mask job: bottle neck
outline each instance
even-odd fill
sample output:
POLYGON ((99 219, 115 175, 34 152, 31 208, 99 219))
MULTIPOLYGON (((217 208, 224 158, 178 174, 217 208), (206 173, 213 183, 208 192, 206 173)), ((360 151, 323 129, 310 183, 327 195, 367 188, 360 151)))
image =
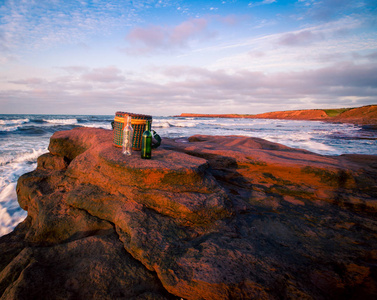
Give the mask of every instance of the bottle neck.
POLYGON ((132 127, 131 122, 132 117, 128 115, 128 117, 127 115, 124 119, 124 128, 127 128, 132 127))
POLYGON ((151 131, 151 123, 148 119, 146 122, 146 130, 151 131))

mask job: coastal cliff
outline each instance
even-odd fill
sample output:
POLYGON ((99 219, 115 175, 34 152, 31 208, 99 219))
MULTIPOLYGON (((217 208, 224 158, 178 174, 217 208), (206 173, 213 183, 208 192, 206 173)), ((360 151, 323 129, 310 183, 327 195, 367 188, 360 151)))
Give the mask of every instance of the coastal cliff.
POLYGON ((57 132, 50 138, 49 153, 39 156, 37 169, 20 177, 17 188, 19 205, 28 212, 28 217, 11 233, 0 238, 0 299, 258 299, 376 299, 377 293, 377 157, 364 155, 324 156, 255 138, 232 136, 193 136, 188 139, 164 139, 160 148, 154 150, 152 160, 141 160, 138 151, 128 157, 122 155, 120 149, 112 146, 112 131, 92 128, 77 128, 72 130, 57 132))
POLYGON ((179 117, 200 117, 231 118, 240 118, 263 119, 274 119, 297 120, 325 121, 330 122, 334 122, 349 123, 363 125, 377 125, 377 105, 369 105, 355 108, 337 109, 313 109, 303 110, 281 111, 271 112, 260 114, 251 115, 241 114, 204 114, 182 113, 179 117))

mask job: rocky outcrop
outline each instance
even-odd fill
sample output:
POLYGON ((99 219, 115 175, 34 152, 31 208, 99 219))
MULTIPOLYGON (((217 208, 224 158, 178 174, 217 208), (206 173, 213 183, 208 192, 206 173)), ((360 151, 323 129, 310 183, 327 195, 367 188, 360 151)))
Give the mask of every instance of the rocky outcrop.
POLYGON ((334 117, 334 121, 338 121, 340 122, 357 124, 366 125, 377 125, 377 105, 368 105, 370 106, 365 106, 348 110, 334 117))
POLYGON ((208 118, 212 117, 217 118, 240 118, 263 119, 274 119, 297 120, 302 120, 335 122, 348 123, 363 125, 377 125, 377 105, 369 105, 360 107, 347 109, 330 109, 326 110, 320 109, 295 110, 289 111, 278 111, 252 115, 240 114, 202 114, 182 113, 179 117, 204 117, 208 118))
POLYGON ((17 189, 20 206, 28 212, 28 218, 10 234, 0 238, 0 293, 3 299, 234 299, 373 299, 377 296, 377 157, 360 155, 322 156, 303 150, 290 148, 260 139, 235 136, 194 136, 188 139, 164 140, 162 146, 154 151, 152 160, 141 160, 137 151, 128 157, 122 155, 120 149, 112 146, 112 131, 100 129, 81 128, 55 133, 51 139, 48 153, 40 156, 36 170, 20 177, 17 189))
POLYGON ((253 118, 262 119, 275 119, 296 120, 327 120, 329 117, 324 110, 318 109, 313 109, 311 110, 300 110, 284 111, 270 112, 254 115, 253 118))

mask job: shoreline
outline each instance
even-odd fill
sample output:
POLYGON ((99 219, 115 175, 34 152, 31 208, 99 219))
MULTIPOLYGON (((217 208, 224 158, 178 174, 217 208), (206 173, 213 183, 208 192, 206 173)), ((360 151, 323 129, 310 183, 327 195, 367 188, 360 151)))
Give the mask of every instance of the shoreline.
POLYGON ((377 104, 353 108, 331 109, 314 109, 302 110, 280 111, 251 115, 253 114, 211 114, 189 113, 183 113, 173 117, 185 117, 208 118, 234 118, 257 119, 271 119, 294 120, 319 121, 338 123, 350 123, 352 124, 372 126, 373 127, 367 129, 377 130, 377 104))

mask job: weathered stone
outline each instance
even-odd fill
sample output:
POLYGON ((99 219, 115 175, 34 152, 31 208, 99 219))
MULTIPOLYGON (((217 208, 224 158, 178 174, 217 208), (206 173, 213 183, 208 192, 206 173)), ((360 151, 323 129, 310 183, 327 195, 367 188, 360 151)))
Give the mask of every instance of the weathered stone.
POLYGON ((63 170, 67 168, 69 161, 63 156, 57 156, 51 154, 51 153, 47 153, 42 155, 37 159, 38 168, 43 169, 59 170, 63 170))
POLYGON ((124 250, 113 230, 100 235, 92 236, 48 247, 26 247, 0 272, 0 283, 2 295, 1 299, 21 300, 28 299, 175 299, 167 294, 155 274, 149 271, 124 250), (8 282, 8 286, 3 286, 4 282, 8 282))
POLYGON ((176 296, 186 299, 309 299, 372 298, 377 296, 377 240, 376 199, 377 157, 360 155, 322 156, 304 150, 294 149, 260 139, 235 136, 222 137, 194 136, 187 140, 164 139, 162 146, 153 151, 152 160, 142 160, 137 152, 124 157, 120 150, 112 145, 112 132, 104 129, 83 128, 54 134, 51 139, 50 152, 38 159, 38 169, 20 177, 17 189, 19 203, 28 213, 28 218, 11 234, 0 239, 0 252, 5 254, 0 275, 0 291, 5 299, 21 299, 27 295, 41 295, 54 299, 74 297, 78 299, 96 298, 107 299, 114 298, 163 299, 176 296), (55 287, 56 293, 42 292, 55 287), (12 241, 10 251, 3 246, 12 241), (115 278, 113 286, 109 278, 115 278))

